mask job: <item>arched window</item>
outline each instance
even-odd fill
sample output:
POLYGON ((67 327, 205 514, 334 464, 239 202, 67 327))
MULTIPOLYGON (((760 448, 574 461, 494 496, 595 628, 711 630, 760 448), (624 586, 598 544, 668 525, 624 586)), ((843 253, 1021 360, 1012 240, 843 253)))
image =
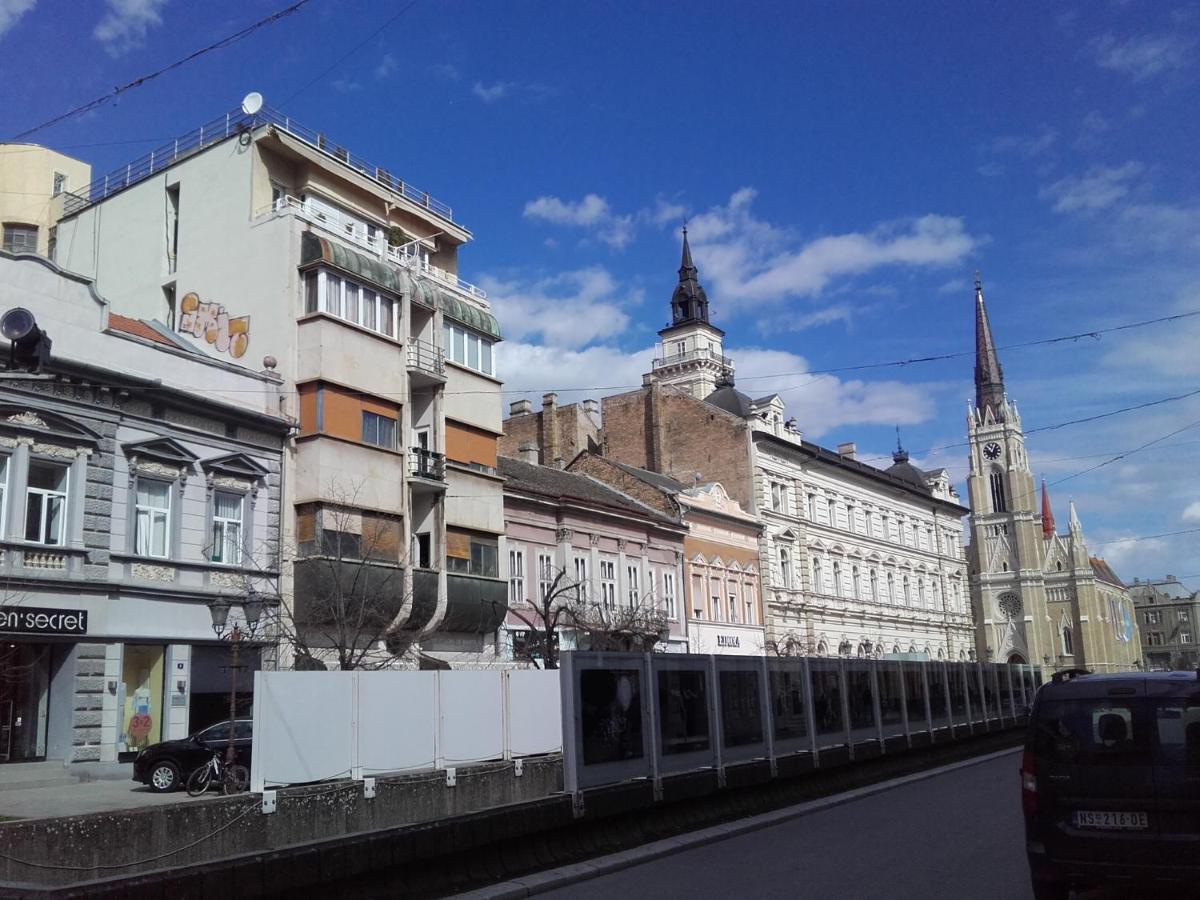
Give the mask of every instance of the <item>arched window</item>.
POLYGON ((833 588, 833 595, 840 597, 843 593, 843 588, 841 574, 840 563, 835 560, 832 564, 833 588))
POLYGON ((1065 624, 1062 629, 1062 651, 1065 656, 1073 656, 1073 641, 1071 628, 1065 624))
POLYGON ((856 649, 856 654, 858 658, 866 658, 868 654, 868 649, 865 644, 859 643, 856 649))
POLYGON ((992 506, 992 512, 1007 512, 1007 507, 1003 475, 1001 472, 995 471, 990 474, 989 478, 992 506))
POLYGON ((937 654, 937 658, 940 662, 945 659, 945 654, 943 649, 939 647, 937 654))
POLYGON ((886 600, 889 602, 895 602, 896 600, 894 576, 890 571, 887 575, 887 595, 886 600))
POLYGON ((824 582, 820 558, 814 558, 812 561, 812 591, 815 593, 824 593, 824 582))
POLYGON ((919 603, 923 608, 926 604, 925 584, 923 579, 919 578, 918 581, 918 593, 919 603))
POLYGON ((792 576, 792 569, 790 553, 788 549, 784 547, 779 547, 779 560, 781 571, 781 582, 784 588, 789 590, 793 587, 792 576))
POLYGON ((879 602, 879 589, 877 571, 873 569, 870 572, 870 582, 871 600, 876 603, 879 602))
POLYGON ((903 601, 906 606, 911 604, 911 591, 909 578, 906 574, 903 578, 903 601))
POLYGON ((897 655, 901 653, 900 648, 898 644, 894 644, 892 649, 892 653, 897 655))
POLYGON ((840 642, 838 650, 839 655, 844 656, 849 656, 851 652, 851 644, 847 639, 840 642))
POLYGON ((861 580, 859 568, 856 566, 852 566, 852 581, 853 597, 856 601, 861 599, 861 580))

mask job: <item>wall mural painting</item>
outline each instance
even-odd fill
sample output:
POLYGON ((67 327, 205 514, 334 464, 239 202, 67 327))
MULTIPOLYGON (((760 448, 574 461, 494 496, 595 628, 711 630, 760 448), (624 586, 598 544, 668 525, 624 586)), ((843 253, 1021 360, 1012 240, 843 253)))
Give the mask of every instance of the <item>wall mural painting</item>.
POLYGON ((181 305, 180 332, 196 338, 203 338, 220 353, 227 353, 234 359, 242 358, 248 348, 250 336, 250 316, 231 317, 223 304, 202 301, 195 292, 189 292, 182 298, 181 305))

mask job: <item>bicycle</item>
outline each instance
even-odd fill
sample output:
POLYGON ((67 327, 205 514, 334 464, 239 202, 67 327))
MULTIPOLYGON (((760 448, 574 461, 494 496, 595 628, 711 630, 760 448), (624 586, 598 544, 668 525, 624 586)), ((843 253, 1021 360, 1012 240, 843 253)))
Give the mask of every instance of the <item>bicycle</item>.
POLYGON ((223 794, 228 795, 244 792, 248 787, 249 773, 245 766, 235 763, 228 766, 223 760, 223 753, 215 750, 208 762, 191 773, 187 781, 186 792, 190 797, 198 797, 206 793, 213 784, 219 785, 223 794))

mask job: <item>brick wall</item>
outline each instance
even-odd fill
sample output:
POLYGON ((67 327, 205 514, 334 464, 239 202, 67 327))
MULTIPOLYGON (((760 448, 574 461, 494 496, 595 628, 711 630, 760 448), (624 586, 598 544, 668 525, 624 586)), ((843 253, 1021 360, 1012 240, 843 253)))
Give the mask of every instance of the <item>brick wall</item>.
MULTIPOLYGON (((600 431, 579 403, 555 408, 554 418, 557 423, 557 455, 561 457, 565 465, 583 451, 600 449, 600 431)), ((501 456, 520 458, 519 449, 522 444, 530 442, 539 446, 538 463, 542 465, 553 465, 555 460, 547 458, 543 450, 543 410, 531 413, 512 416, 503 422, 504 434, 499 442, 498 451, 501 456)))
POLYGON ((698 471, 703 482, 720 481, 729 495, 750 512, 755 509, 750 461, 749 430, 747 423, 724 411, 676 390, 653 385, 634 392, 604 398, 602 402, 604 455, 618 461, 670 475, 689 485, 698 471))
POLYGON ((586 454, 579 457, 568 467, 569 471, 586 474, 636 499, 655 510, 672 517, 678 517, 679 513, 678 505, 669 495, 612 464, 610 460, 597 455, 586 454))

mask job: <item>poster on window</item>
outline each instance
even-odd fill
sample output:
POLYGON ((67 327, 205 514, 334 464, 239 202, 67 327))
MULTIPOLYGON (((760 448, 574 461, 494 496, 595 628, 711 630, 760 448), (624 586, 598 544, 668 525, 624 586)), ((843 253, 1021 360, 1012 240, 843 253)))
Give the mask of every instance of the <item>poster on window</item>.
POLYGON ((583 758, 584 766, 639 758, 643 756, 642 714, 641 709, 641 673, 636 669, 584 670, 580 675, 580 692, 582 727, 583 758))
POLYGON ((121 732, 118 739, 118 752, 136 752, 160 741, 162 732, 164 660, 164 648, 155 646, 125 645, 122 669, 122 689, 121 732))

